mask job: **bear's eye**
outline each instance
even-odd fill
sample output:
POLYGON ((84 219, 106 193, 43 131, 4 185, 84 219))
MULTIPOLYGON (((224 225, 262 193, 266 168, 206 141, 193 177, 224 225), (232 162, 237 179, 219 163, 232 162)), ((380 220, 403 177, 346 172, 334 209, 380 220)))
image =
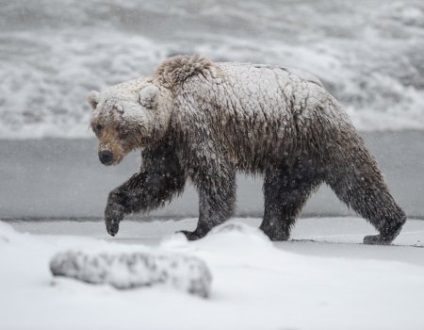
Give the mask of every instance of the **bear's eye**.
POLYGON ((95 124, 93 128, 95 132, 99 132, 103 129, 103 125, 101 124, 95 124))
POLYGON ((129 132, 125 124, 118 124, 116 127, 116 129, 118 133, 121 138, 124 138, 128 136, 129 132))

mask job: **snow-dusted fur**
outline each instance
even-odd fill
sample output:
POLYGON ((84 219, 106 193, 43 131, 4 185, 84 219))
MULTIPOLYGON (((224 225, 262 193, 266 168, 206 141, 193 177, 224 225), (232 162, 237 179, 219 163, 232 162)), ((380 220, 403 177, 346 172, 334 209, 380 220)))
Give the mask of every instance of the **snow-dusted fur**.
POLYGON ((200 202, 198 226, 194 232, 184 232, 189 239, 196 239, 204 236, 215 226, 225 221, 232 215, 236 198, 236 171, 262 174, 264 178, 265 212, 261 228, 272 240, 287 240, 296 218, 310 194, 323 182, 327 183, 342 201, 373 224, 380 234, 366 237, 363 242, 373 244, 388 244, 397 236, 407 217, 392 198, 375 161, 350 121, 337 102, 324 88, 317 78, 296 70, 275 66, 229 63, 213 63, 205 57, 195 56, 175 56, 163 62, 151 77, 127 82, 107 89, 101 93, 93 92, 89 93, 89 102, 93 107, 92 128, 100 140, 99 154, 101 161, 107 165, 118 163, 126 153, 135 148, 142 148, 143 163, 140 172, 110 193, 105 213, 108 232, 114 236, 124 215, 135 212, 145 212, 162 206, 174 196, 182 192, 186 179, 190 178, 198 190, 200 202))

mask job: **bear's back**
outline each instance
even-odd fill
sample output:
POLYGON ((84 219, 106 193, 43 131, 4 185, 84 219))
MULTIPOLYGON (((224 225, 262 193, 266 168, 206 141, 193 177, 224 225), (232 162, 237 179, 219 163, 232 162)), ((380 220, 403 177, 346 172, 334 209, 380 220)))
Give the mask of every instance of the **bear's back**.
POLYGON ((219 62, 215 65, 225 72, 242 79, 248 79, 260 83, 268 75, 272 76, 280 81, 302 82, 313 83, 323 87, 322 82, 317 77, 310 73, 296 68, 275 65, 229 62, 219 62))
POLYGON ((225 77, 223 84, 226 96, 221 104, 221 113, 225 113, 225 125, 221 126, 219 122, 213 125, 222 128, 222 143, 229 145, 238 164, 247 169, 254 163, 253 170, 261 164, 264 159, 279 159, 284 154, 284 150, 288 151, 302 140, 307 140, 310 126, 314 125, 315 119, 323 111, 327 111, 320 102, 328 96, 320 81, 312 75, 298 70, 276 66, 228 63, 218 63, 218 67, 222 70, 225 77))
MULTIPOLYGON (((329 106, 334 100, 324 88, 321 82, 312 75, 298 70, 276 66, 235 63, 214 63, 207 70, 192 76, 181 85, 177 115, 182 122, 179 126, 184 127, 188 135, 195 133, 207 139, 212 139, 214 148, 221 148, 231 162, 241 169, 252 171, 266 167, 269 162, 278 163, 289 154, 295 158, 295 154, 305 152, 313 131, 321 131, 318 135, 326 136, 327 129, 331 130, 332 123, 340 124, 339 109, 333 103, 329 106), (320 124, 325 120, 325 127, 320 124)), ((319 139, 319 143, 325 143, 324 139, 319 139)))
POLYGON ((299 70, 277 66, 234 63, 216 63, 222 73, 223 79, 219 79, 218 87, 215 92, 225 104, 220 104, 234 115, 241 119, 253 116, 258 120, 289 122, 295 117, 309 116, 313 113, 323 108, 322 104, 328 99, 329 95, 318 78, 308 73, 299 70))

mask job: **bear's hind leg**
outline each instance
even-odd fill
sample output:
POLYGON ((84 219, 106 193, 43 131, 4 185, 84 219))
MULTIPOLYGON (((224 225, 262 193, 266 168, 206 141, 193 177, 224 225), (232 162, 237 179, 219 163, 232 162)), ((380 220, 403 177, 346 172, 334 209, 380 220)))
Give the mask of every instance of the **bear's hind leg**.
POLYGON ((397 236, 406 220, 406 216, 402 209, 397 205, 389 191, 389 190, 374 159, 364 146, 361 146, 350 153, 346 153, 341 156, 341 161, 335 166, 330 169, 326 180, 338 197, 356 212, 367 220, 378 230, 380 234, 367 236, 363 239, 365 244, 390 244, 397 236))
POLYGON ((264 217, 262 222, 260 228, 271 240, 276 241, 288 240, 290 237, 290 232, 295 222, 296 218, 313 190, 323 181, 319 172, 311 160, 299 160, 292 166, 283 166, 278 169, 268 171, 265 176, 263 190, 264 190, 265 206, 264 217))

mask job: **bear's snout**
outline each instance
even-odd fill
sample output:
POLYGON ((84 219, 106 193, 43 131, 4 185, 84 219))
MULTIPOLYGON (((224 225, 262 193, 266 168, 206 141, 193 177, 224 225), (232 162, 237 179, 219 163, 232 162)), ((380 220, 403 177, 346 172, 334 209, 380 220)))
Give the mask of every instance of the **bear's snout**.
POLYGON ((98 154, 100 162, 105 165, 111 165, 113 162, 113 153, 109 150, 105 149, 107 150, 100 150, 98 154))

